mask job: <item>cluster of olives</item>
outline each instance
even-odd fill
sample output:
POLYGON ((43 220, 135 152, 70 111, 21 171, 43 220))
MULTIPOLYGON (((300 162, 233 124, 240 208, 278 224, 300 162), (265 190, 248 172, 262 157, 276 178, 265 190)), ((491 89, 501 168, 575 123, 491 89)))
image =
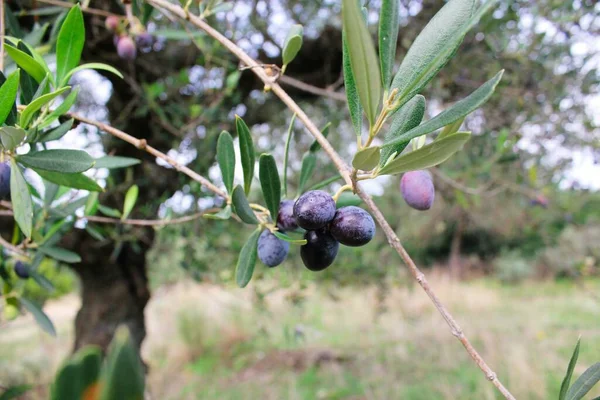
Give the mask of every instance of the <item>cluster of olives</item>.
POLYGON ((135 34, 135 41, 128 33, 123 31, 122 26, 122 19, 116 16, 108 16, 105 21, 105 25, 108 30, 115 33, 113 41, 119 57, 125 60, 135 60, 137 53, 137 46, 144 47, 148 47, 152 45, 154 36, 144 31, 135 34))
POLYGON ((10 166, 8 162, 0 162, 0 200, 9 199, 10 197, 10 181, 11 171, 10 166))
MULTIPOLYGON (((281 201, 277 221, 277 228, 283 232, 290 232, 301 228, 305 230, 304 239, 308 242, 301 246, 300 252, 303 263, 309 270, 316 271, 323 270, 332 264, 336 257, 339 249, 339 244, 355 247, 367 244, 373 237, 375 233, 375 224, 370 214, 359 207, 349 206, 336 209, 336 204, 334 200, 328 193, 318 190, 314 190, 303 194, 295 202, 291 200, 281 201)), ((285 259, 289 251, 289 243, 278 238, 266 229, 261 233, 258 243, 258 257, 267 266, 274 267, 282 263, 285 259)))

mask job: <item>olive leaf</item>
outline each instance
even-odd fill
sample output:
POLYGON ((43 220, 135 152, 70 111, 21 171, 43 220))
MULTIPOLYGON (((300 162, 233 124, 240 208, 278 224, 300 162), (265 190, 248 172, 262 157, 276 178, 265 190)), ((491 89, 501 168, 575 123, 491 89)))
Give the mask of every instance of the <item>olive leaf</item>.
POLYGON ((222 176, 223 182, 227 190, 230 195, 233 188, 235 169, 235 154, 233 140, 230 134, 226 131, 222 131, 217 142, 217 159, 222 176))
POLYGON ((236 115, 236 130, 238 135, 241 158, 241 162, 244 176, 244 189, 246 194, 249 194, 253 177, 254 177, 255 157, 254 147, 250 130, 242 118, 236 115))
POLYGON ((264 199, 273 221, 276 222, 279 208, 279 204, 281 200, 281 184, 277 167, 276 162, 273 156, 269 154, 262 154, 259 159, 259 177, 264 199))
POLYGON ((352 162, 352 166, 356 169, 367 171, 371 170, 376 167, 379 163, 380 157, 380 148, 377 146, 373 146, 371 147, 365 148, 357 152, 354 157, 352 162))
MULTIPOLYGON (((391 141, 419 125, 422 121, 425 111, 425 98, 421 95, 417 95, 408 102, 393 114, 391 118, 391 125, 384 139, 387 142, 391 141)), ((408 142, 404 142, 393 146, 385 147, 381 150, 381 159, 380 164, 383 165, 387 162, 391 155, 395 153, 399 155, 405 148, 408 142)))
POLYGON ((283 69, 295 58, 299 51, 302 45, 303 39, 303 25, 296 24, 291 27, 285 40, 282 53, 283 69))
POLYGON ((254 271, 257 257, 257 248, 259 236, 261 232, 261 229, 256 229, 247 240, 242 249, 239 255, 236 267, 236 282, 240 288, 245 288, 251 279, 254 271))
POLYGON ((396 51, 399 27, 399 10, 400 0, 382 0, 380 12, 378 37, 379 39, 379 44, 381 76, 383 87, 387 89, 390 83, 395 60, 396 51))
POLYGON ((235 211, 242 221, 248 224, 258 224, 259 222, 249 204, 247 199, 241 186, 237 185, 234 189, 232 193, 232 203, 235 211))

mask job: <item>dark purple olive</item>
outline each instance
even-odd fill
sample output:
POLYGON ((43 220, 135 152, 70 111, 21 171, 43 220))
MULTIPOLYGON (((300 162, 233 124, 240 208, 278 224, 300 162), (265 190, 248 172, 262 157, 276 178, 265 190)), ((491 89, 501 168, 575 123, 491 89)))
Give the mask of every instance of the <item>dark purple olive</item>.
POLYGON ((408 205, 417 210, 429 210, 433 204, 435 195, 435 190, 431 176, 428 172, 420 170, 421 171, 411 171, 404 174, 400 185, 401 193, 408 205))
POLYGON ((307 230, 314 230, 322 228, 332 220, 336 211, 336 204, 332 197, 326 192, 318 190, 314 190, 305 193, 297 199, 294 205, 293 212, 298 226, 307 230))
POLYGON ((258 257, 264 264, 271 268, 280 265, 286 258, 288 254, 290 245, 289 243, 278 238, 268 230, 264 230, 261 234, 258 241, 258 257))
POLYGON ((154 40, 153 36, 149 33, 145 32, 142 32, 136 36, 136 40, 137 44, 141 47, 148 47, 152 45, 154 40))
POLYGON ((16 275, 20 278, 24 279, 28 279, 30 275, 29 274, 29 266, 21 261, 17 261, 14 266, 14 270, 16 275))
POLYGON ((329 227, 331 235, 339 242, 344 245, 355 247, 362 246, 371 241, 374 236, 376 230, 374 221, 370 214, 361 208, 354 206, 348 206, 338 209, 332 222, 329 227))
POLYGON ((11 173, 10 164, 7 162, 2 162, 0 165, 0 199, 10 199, 10 179, 11 173))
POLYGON ((294 206, 294 200, 284 200, 280 202, 277 220, 277 227, 283 231, 290 231, 297 230, 298 226, 295 219, 293 210, 294 206))
POLYGON ((119 17, 115 16, 108 16, 105 21, 105 26, 108 30, 113 32, 117 30, 119 26, 120 22, 120 21, 119 17))
POLYGON ((326 229, 318 229, 320 230, 307 231, 303 237, 307 240, 307 244, 301 246, 300 252, 303 263, 310 271, 322 271, 333 263, 337 255, 339 248, 339 244, 326 229))
POLYGON ((121 36, 118 41, 117 46, 117 52, 120 58, 127 60, 134 60, 136 56, 137 52, 136 46, 134 41, 128 36, 121 36))

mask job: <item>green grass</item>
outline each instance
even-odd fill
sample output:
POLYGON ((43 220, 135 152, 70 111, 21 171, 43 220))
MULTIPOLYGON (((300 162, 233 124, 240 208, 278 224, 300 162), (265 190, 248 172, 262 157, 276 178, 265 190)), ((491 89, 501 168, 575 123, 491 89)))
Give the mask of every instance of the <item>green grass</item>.
MULTIPOLYGON (((264 282, 245 290, 187 283, 161 290, 149 305, 147 311, 148 336, 142 352, 150 367, 149 384, 153 397, 168 400, 206 399, 285 399, 296 400, 329 399, 497 399, 501 398, 450 332, 444 321, 419 288, 392 288, 386 297, 384 314, 377 314, 376 288, 329 288, 310 286, 305 289, 277 289, 277 282, 264 282)), ((588 366, 600 360, 600 301, 595 295, 600 290, 600 280, 589 280, 582 285, 567 281, 526 283, 510 287, 490 280, 459 283, 433 277, 430 282, 446 306, 451 310, 467 336, 503 382, 518 399, 555 399, 577 337, 582 334, 581 355, 574 375, 579 376, 588 366)), ((51 367, 57 363, 50 355, 62 356, 69 341, 48 342, 39 333, 26 338, 9 335, 11 324, 0 335, 0 368, 0 382, 30 381, 34 377, 49 380, 51 367), (28 367, 36 372, 18 380, 13 371, 27 371, 28 367), (48 353, 52 342, 58 347, 48 353)), ((596 388, 590 395, 600 396, 600 388, 596 388)))

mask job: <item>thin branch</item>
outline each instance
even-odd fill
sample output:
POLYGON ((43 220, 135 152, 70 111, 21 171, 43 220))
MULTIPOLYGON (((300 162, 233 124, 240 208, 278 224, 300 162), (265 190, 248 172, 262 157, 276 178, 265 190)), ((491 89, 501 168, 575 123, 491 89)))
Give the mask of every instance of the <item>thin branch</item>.
MULTIPOLYGON (((86 7, 82 7, 82 12, 105 17, 116 16, 122 18, 122 15, 115 14, 107 11, 86 7)), ((40 3, 42 3, 70 9, 74 6, 74 4, 66 1, 56 0, 36 0, 40 3)))
POLYGON ((147 144, 146 139, 138 139, 124 132, 104 123, 87 118, 74 113, 66 113, 65 115, 81 122, 95 126, 101 130, 106 132, 117 138, 129 143, 137 148, 165 161, 178 171, 183 173, 192 179, 198 182, 206 188, 218 196, 227 199, 228 197, 226 193, 201 175, 195 172, 189 168, 179 163, 174 159, 147 144))
POLYGON ((306 92, 311 93, 316 95, 330 98, 339 101, 346 102, 346 97, 344 93, 342 93, 308 84, 304 82, 286 75, 281 75, 278 80, 282 83, 296 88, 306 92))
MULTIPOLYGON (((311 120, 289 95, 260 68, 257 62, 231 41, 200 18, 185 12, 182 8, 165 0, 146 0, 149 4, 172 13, 182 19, 189 21, 215 39, 251 69, 265 84, 270 86, 272 90, 291 111, 295 113, 329 156, 340 172, 347 184, 352 184, 350 176, 350 168, 341 158, 311 120)), ((470 356, 485 375, 498 389, 506 399, 513 400, 516 399, 499 380, 495 372, 491 369, 469 341, 456 321, 442 303, 429 284, 425 276, 418 268, 410 256, 405 250, 396 234, 370 196, 364 192, 358 187, 357 193, 370 209, 386 236, 390 245, 394 248, 407 265, 411 273, 421 286, 449 326, 452 334, 460 341, 470 356)))
POLYGON ((26 255, 26 252, 25 252, 18 247, 13 245, 0 236, 0 246, 1 246, 15 253, 23 255, 26 255))

